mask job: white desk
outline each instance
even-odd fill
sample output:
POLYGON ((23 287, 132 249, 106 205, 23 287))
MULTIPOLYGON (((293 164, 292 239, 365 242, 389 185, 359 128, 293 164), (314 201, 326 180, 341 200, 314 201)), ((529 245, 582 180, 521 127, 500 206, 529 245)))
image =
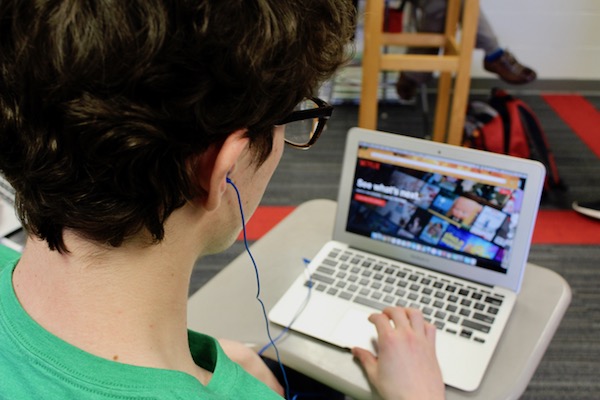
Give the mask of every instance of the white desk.
MULTIPOLYGON (((562 277, 548 269, 529 264, 524 279, 522 290, 506 330, 478 391, 468 393, 447 387, 447 399, 516 399, 524 392, 559 324, 571 300, 570 287, 562 277)), ((257 350, 267 342, 264 319, 259 304, 255 299, 257 290, 254 270, 248 255, 244 252, 189 299, 188 319, 190 328, 213 336, 229 338, 255 344, 257 350)), ((304 267, 303 258, 312 258, 323 243, 331 238, 336 204, 329 200, 315 200, 303 204, 250 248, 259 267, 261 283, 261 298, 269 310, 304 267)), ((277 343, 284 364, 357 399, 368 399, 372 397, 364 374, 349 352, 293 332, 277 343)), ((281 331, 277 325, 270 324, 273 338, 281 331)))

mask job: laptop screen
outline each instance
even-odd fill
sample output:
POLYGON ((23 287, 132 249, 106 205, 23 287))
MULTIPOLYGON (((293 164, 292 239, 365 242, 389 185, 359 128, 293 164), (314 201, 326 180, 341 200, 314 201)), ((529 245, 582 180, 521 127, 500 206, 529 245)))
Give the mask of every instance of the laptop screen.
POLYGON ((523 194, 527 180, 525 175, 513 171, 476 165, 417 152, 363 142, 359 142, 356 166, 346 227, 347 231, 396 246, 448 260, 501 273, 507 273, 512 244, 520 214, 523 194))

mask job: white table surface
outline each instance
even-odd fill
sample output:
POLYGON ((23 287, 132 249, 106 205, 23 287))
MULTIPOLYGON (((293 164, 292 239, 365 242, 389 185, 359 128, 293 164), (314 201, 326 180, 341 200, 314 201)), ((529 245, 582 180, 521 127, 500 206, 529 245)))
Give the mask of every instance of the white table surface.
MULTIPOLYGON (((516 399, 524 392, 559 324, 571 300, 570 287, 562 277, 551 270, 528 263, 521 292, 506 329, 480 387, 476 392, 465 392, 447 387, 447 399, 516 399)), ((210 335, 238 340, 250 344, 259 350, 267 341, 265 322, 260 305, 256 299, 257 287, 254 269, 248 255, 244 252, 189 298, 188 306, 188 323, 190 328, 210 335)), ((312 258, 323 244, 331 238, 336 203, 329 200, 314 200, 302 204, 291 214, 262 238, 250 247, 259 269, 261 286, 261 297, 268 311, 303 269, 303 258, 312 258)), ((277 344, 283 363, 357 399, 371 399, 372 395, 365 376, 349 352, 323 343, 291 331, 277 344)), ((273 337, 281 331, 277 325, 269 324, 273 337)), ((274 356, 270 349, 265 355, 274 356)))

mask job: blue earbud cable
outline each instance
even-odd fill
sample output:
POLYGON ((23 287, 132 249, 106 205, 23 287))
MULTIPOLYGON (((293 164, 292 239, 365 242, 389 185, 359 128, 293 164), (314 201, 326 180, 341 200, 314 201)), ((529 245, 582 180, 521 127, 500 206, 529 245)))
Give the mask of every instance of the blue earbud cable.
POLYGON ((280 367, 285 385, 286 397, 288 399, 292 399, 290 396, 290 390, 286 372, 280 357, 278 349, 271 335, 268 319, 265 306, 260 296, 261 291, 258 267, 248 245, 245 220, 243 208, 240 193, 236 186, 228 176, 225 181, 232 186, 236 193, 238 201, 242 222, 244 244, 246 251, 250 258, 255 271, 257 286, 257 291, 256 298, 260 305, 264 316, 267 336, 269 340, 269 345, 273 346, 276 355, 277 361, 280 367))

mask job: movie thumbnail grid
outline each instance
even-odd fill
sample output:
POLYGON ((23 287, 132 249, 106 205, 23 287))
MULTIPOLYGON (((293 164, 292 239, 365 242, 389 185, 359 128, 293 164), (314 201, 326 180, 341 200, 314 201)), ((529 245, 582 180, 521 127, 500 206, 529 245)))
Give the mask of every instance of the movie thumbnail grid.
POLYGON ((355 182, 364 181, 397 187, 400 193, 414 194, 406 197, 388 195, 354 186, 348 230, 366 236, 371 236, 374 232, 400 238, 406 238, 441 249, 472 256, 477 259, 477 265, 502 272, 507 272, 502 262, 510 248, 522 202, 522 189, 512 189, 484 184, 470 180, 382 164, 377 169, 357 166, 355 182))

